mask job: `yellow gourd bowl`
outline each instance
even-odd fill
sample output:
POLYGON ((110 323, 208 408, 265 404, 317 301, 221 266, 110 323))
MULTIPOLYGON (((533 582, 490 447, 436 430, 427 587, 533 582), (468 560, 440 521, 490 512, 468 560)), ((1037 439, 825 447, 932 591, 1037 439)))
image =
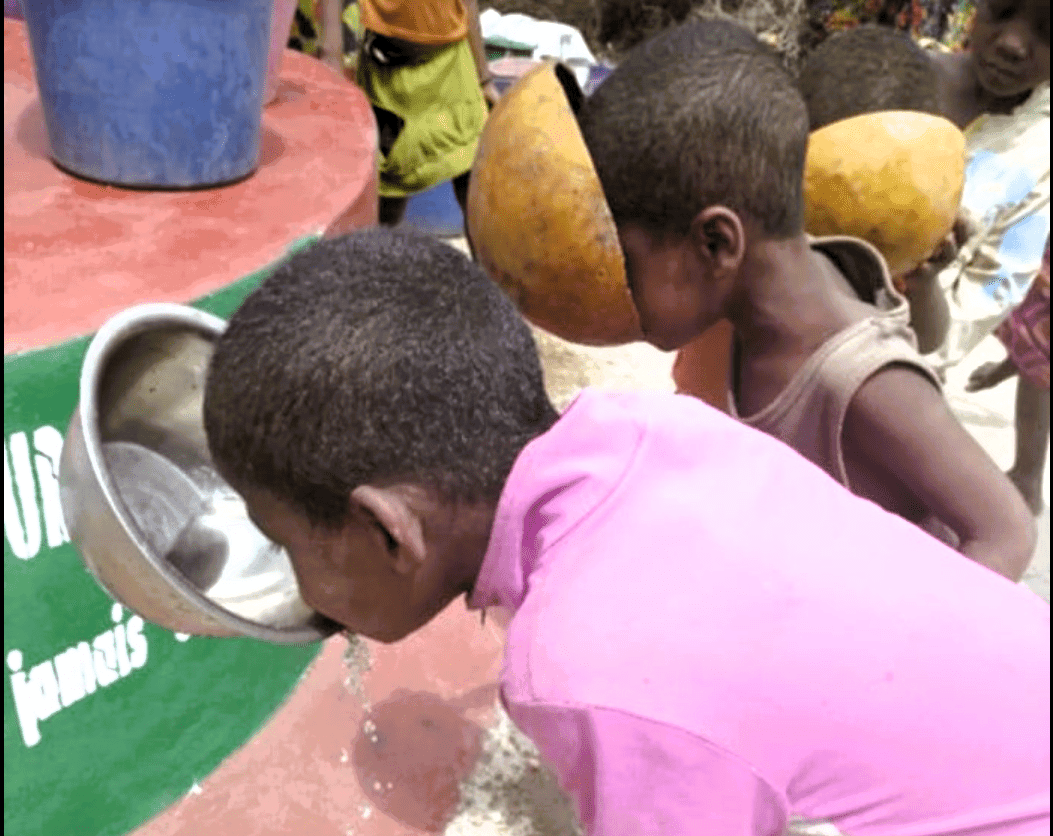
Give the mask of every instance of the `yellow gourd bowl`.
POLYGON ((640 327, 625 278, 623 257, 614 222, 568 98, 550 64, 533 69, 500 98, 483 129, 471 175, 467 203, 468 232, 478 261, 532 323, 567 340, 590 345, 613 345, 641 339, 640 327))
POLYGON ((941 117, 916 112, 886 111, 841 120, 814 131, 809 139, 804 178, 805 228, 812 235, 852 235, 868 241, 883 254, 894 277, 906 273, 927 259, 953 227, 964 183, 965 137, 955 125, 941 117))

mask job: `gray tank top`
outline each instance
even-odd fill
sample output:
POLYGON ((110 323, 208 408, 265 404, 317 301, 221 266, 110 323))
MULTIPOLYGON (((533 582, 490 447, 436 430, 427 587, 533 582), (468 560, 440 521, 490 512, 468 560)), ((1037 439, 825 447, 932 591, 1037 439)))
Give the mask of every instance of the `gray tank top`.
POLYGON ((910 366, 943 391, 939 378, 917 351, 916 337, 909 325, 909 307, 906 299, 895 290, 887 267, 876 249, 860 239, 839 236, 812 239, 812 246, 835 262, 862 300, 875 306, 874 314, 834 335, 811 356, 772 402, 754 415, 744 418, 738 414, 734 394, 737 390, 738 346, 733 347, 728 380, 728 406, 730 415, 783 441, 851 489, 845 467, 842 448, 843 425, 849 404, 863 383, 880 370, 892 364, 910 366))

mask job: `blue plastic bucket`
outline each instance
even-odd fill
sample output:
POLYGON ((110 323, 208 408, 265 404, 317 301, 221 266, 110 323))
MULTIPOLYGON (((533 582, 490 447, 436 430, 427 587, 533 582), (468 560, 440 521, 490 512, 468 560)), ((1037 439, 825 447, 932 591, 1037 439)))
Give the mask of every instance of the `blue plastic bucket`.
POLYGON ((464 219, 452 185, 452 181, 445 181, 427 190, 416 194, 409 198, 401 224, 438 237, 452 237, 464 235, 464 219))
POLYGON ((98 181, 132 187, 185 188, 213 185, 238 180, 252 173, 258 165, 262 107, 267 68, 273 0, 31 0, 24 8, 44 116, 55 162, 72 173, 98 181))

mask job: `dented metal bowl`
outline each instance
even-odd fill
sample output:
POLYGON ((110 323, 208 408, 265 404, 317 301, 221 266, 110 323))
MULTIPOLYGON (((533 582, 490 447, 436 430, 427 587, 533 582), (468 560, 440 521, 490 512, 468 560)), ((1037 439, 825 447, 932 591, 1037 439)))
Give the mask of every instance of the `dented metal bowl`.
POLYGON ((79 403, 66 434, 59 476, 63 510, 72 540, 90 572, 110 595, 149 621, 173 631, 197 635, 250 637, 275 643, 296 644, 322 640, 340 628, 307 606, 301 597, 287 553, 264 536, 249 519, 242 498, 219 476, 210 458, 202 418, 203 393, 209 360, 224 321, 192 308, 166 303, 133 307, 107 321, 91 343, 82 368, 79 403))

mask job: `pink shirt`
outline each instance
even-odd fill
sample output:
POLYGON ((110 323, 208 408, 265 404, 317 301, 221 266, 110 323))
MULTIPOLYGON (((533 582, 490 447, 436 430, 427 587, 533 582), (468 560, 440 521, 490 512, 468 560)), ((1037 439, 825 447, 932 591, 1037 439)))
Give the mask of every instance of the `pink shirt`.
POLYGON ((1049 831, 1049 606, 1034 594, 961 556, 903 520, 854 495, 779 441, 738 423, 691 397, 650 393, 609 394, 586 391, 549 432, 528 445, 517 460, 499 503, 489 548, 470 602, 473 607, 503 606, 513 611, 501 683, 505 707, 574 797, 587 832, 599 836, 738 836, 781 833, 791 813, 832 823, 851 836, 1034 834, 1049 831))

